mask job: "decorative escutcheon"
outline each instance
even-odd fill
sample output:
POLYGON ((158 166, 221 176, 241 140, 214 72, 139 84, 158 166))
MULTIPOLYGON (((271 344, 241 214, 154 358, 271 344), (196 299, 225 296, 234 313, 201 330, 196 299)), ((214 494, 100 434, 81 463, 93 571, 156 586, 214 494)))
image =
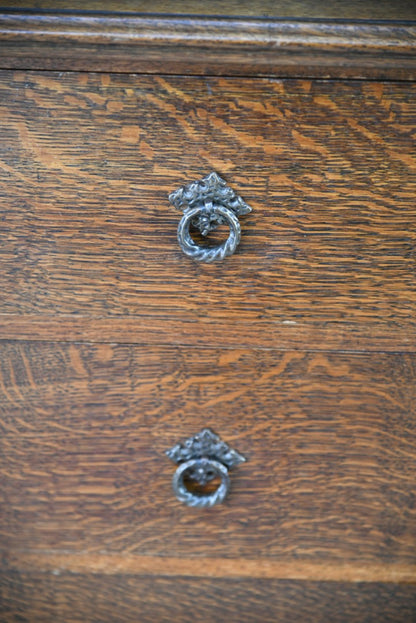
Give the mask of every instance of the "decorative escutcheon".
POLYGON ((177 499, 189 506, 202 508, 209 507, 222 502, 228 494, 230 484, 228 470, 246 460, 243 456, 231 448, 209 429, 205 429, 188 439, 182 444, 178 444, 166 452, 167 456, 179 465, 173 477, 173 489, 177 499), (203 487, 217 478, 221 481, 213 492, 203 493, 197 493, 188 488, 187 482, 194 483, 203 487))
POLYGON ((169 195, 169 201, 178 209, 183 210, 183 216, 178 227, 178 241, 181 248, 186 255, 198 261, 211 262, 222 259, 234 253, 240 241, 241 231, 239 220, 240 216, 250 213, 252 209, 241 197, 237 195, 217 173, 213 172, 205 177, 180 188, 169 195), (198 245, 192 237, 190 231, 191 226, 199 230, 204 237, 223 224, 228 224, 230 231, 227 240, 222 244, 212 247, 198 245))

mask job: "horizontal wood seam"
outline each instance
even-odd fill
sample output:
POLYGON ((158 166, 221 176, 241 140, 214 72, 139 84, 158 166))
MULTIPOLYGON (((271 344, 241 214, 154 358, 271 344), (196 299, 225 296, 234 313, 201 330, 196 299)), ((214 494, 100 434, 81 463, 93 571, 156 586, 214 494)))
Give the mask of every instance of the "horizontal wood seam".
MULTIPOLYGON (((282 14, 268 15, 236 13, 224 11, 218 12, 194 12, 157 10, 147 11, 138 11, 118 9, 96 9, 62 8, 58 7, 46 8, 40 6, 30 7, 13 7, 1 6, 1 12, 5 15, 43 15, 91 17, 105 18, 109 17, 123 19, 127 18, 170 19, 214 19, 229 20, 245 22, 249 21, 270 22, 289 22, 294 23, 299 22, 306 23, 363 24, 386 24, 403 25, 416 24, 416 19, 411 16, 389 17, 385 16, 371 17, 358 17, 351 15, 340 17, 318 15, 294 14, 282 14)), ((227 5, 223 6, 228 9, 227 5)))
POLYGON ((234 330, 224 335, 222 322, 215 322, 215 318, 196 322, 179 318, 168 318, 149 315, 107 318, 59 315, 52 316, 31 314, 20 315, 8 314, 0 314, 0 340, 5 340, 51 342, 88 342, 138 344, 230 348, 265 348, 269 350, 292 350, 368 352, 416 352, 416 334, 413 328, 399 329, 381 324, 367 325, 365 327, 328 323, 324 326, 304 323, 287 324, 283 321, 274 323, 273 330, 258 321, 250 321, 250 332, 247 332, 247 322, 240 325, 234 322, 234 330))
POLYGON ((368 564, 331 562, 319 563, 304 561, 289 562, 276 560, 256 559, 233 559, 202 557, 197 558, 141 556, 105 554, 33 553, 28 552, 21 553, 15 551, 10 557, 5 557, 6 566, 9 570, 40 571, 59 575, 66 572, 75 573, 90 573, 110 575, 121 574, 131 574, 157 576, 180 577, 253 578, 295 580, 347 582, 381 582, 416 583, 416 566, 399 564, 368 564))
MULTIPOLYGON (((131 346, 139 348, 146 348, 150 346, 152 348, 179 348, 184 347, 191 352, 193 349, 200 350, 228 350, 233 351, 237 347, 226 345, 215 345, 169 344, 164 342, 148 344, 146 341, 134 342, 124 342, 96 340, 56 339, 51 338, 39 339, 35 336, 33 339, 23 338, 14 338, 0 337, 0 346, 16 343, 17 344, 27 342, 31 344, 68 345, 106 345, 127 347, 131 346)), ((284 347, 278 347, 252 346, 247 348, 242 347, 238 349, 263 352, 284 352, 297 350, 305 354, 310 353, 357 355, 370 354, 377 354, 390 356, 407 354, 412 355, 416 355, 416 348, 413 350, 377 350, 373 349, 369 350, 363 350, 316 348, 310 348, 306 347, 300 349, 284 347)))

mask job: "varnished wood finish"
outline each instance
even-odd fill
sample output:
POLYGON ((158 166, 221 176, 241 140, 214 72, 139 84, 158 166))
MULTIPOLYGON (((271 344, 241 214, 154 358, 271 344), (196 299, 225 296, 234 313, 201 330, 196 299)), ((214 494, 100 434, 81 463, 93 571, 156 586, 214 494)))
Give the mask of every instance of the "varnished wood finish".
MULTIPOLYGON (((119 572, 163 572, 159 563, 143 562, 143 555, 177 558, 169 573, 196 574, 194 557, 218 559, 202 573, 232 575, 233 564, 221 568, 221 558, 235 559, 234 570, 239 575, 246 559, 259 560, 259 576, 279 574, 310 579, 416 580, 414 483, 416 478, 415 395, 416 361, 414 355, 329 354, 242 350, 165 348, 5 342, 0 352, 1 372, 2 505, 1 534, 2 547, 21 568, 27 552, 39 553, 38 565, 42 569, 42 555, 58 554, 58 567, 78 572, 110 565, 110 553, 119 572), (175 500, 170 485, 175 466, 164 454, 167 448, 208 425, 245 456, 248 462, 232 471, 232 491, 226 504, 208 510, 190 509, 175 500)), ((254 562, 243 575, 253 571, 254 562)))
POLYGON ((205 75, 247 75, 283 77, 358 78, 414 80, 416 76, 416 10, 412 21, 379 20, 371 19, 357 20, 300 19, 291 20, 250 15, 243 17, 132 14, 77 12, 12 12, 3 10, 0 14, 0 68, 133 72, 205 75))
POLYGON ((281 76, 413 79, 416 72, 414 2, 325 2, 256 0, 237 2, 97 0, 4 2, 0 19, 0 67, 14 69, 82 70, 83 74, 21 71, 0 71, 0 619, 1 623, 158 623, 227 621, 234 623, 411 623, 416 612, 415 429, 416 331, 414 126, 416 119, 415 88, 409 83, 275 80, 281 76), (179 214, 166 201, 169 191, 214 169, 255 208, 242 222, 243 238, 237 254, 220 264, 198 265, 181 254, 175 237, 179 214), (190 509, 176 501, 170 486, 175 467, 164 450, 208 425, 248 459, 231 473, 231 493, 225 504, 209 510, 190 509), (92 70, 165 74, 156 76, 92 74, 92 70), (253 75, 249 78, 214 78, 207 75, 253 75))
POLYGON ((395 21, 416 19, 415 5, 412 0, 348 0, 333 0, 329 3, 324 0, 209 0, 154 0, 150 3, 146 0, 58 0, 2 0, 1 7, 4 9, 25 11, 80 12, 87 12, 129 14, 201 15, 222 16, 303 19, 319 18, 317 19, 388 20, 395 21))
POLYGON ((302 559, 298 560, 287 560, 270 557, 256 558, 230 558, 211 556, 180 557, 115 553, 78 553, 51 551, 46 552, 10 550, 2 558, 2 572, 6 574, 13 571, 53 574, 68 572, 83 575, 93 574, 114 575, 118 574, 176 578, 181 577, 203 578, 268 579, 335 582, 415 584, 416 572, 416 565, 412 564, 364 563, 331 561, 319 562, 302 559))
POLYGON ((6 72, 1 75, 0 94, 2 120, 1 167, 2 196, 0 337, 7 338, 110 341, 313 349, 414 350, 416 342, 415 222, 414 125, 416 114, 415 88, 405 83, 357 83, 61 74, 6 72), (168 203, 167 194, 184 182, 198 178, 215 169, 253 206, 253 213, 242 220, 243 237, 237 254, 220 264, 197 264, 182 254, 175 237, 180 214, 168 203))
POLYGON ((120 621, 127 623, 210 623, 216 621, 225 621, 233 623, 316 623, 411 623, 416 607, 416 594, 412 586, 389 584, 329 583, 228 579, 158 578, 118 575, 111 576, 93 575, 86 578, 78 575, 61 573, 57 569, 54 574, 11 573, 3 582, 3 600, 0 609, 3 623, 54 623, 58 621, 70 621, 74 623, 112 623, 120 621))

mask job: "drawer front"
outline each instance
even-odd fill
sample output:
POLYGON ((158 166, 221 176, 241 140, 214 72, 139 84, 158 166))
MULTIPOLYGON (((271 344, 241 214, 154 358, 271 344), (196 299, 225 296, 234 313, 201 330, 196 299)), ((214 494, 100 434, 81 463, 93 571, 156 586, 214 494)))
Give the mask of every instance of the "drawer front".
POLYGON ((3 124, 2 157, 3 209, 2 213, 0 333, 3 337, 158 343, 297 348, 336 348, 360 350, 413 350, 416 342, 415 232, 413 131, 416 108, 413 85, 397 83, 330 82, 125 76, 3 72, 0 83, 3 124), (168 192, 215 169, 254 209, 242 222, 242 242, 235 256, 211 265, 195 263, 181 253, 175 236, 180 214, 167 201, 168 192))
POLYGON ((317 566, 325 579, 344 579, 345 567, 364 566, 358 577, 375 580, 407 577, 416 569, 414 489, 416 474, 414 429, 416 360, 413 354, 348 354, 209 349, 161 348, 115 345, 12 343, 2 344, 1 367, 4 394, 1 401, 3 436, 4 512, 3 541, 22 562, 47 559, 55 549, 59 564, 78 570, 88 566, 90 554, 114 555, 119 564, 137 571, 144 555, 169 557, 173 566, 197 573, 200 558, 231 559, 242 565, 237 573, 268 573, 267 566, 285 575, 284 568, 317 566), (174 499, 171 483, 175 467, 165 455, 166 450, 208 425, 248 459, 231 473, 231 493, 225 504, 206 510, 189 508, 174 499))
MULTIPOLYGON (((408 623, 413 620, 416 606, 415 589, 410 585, 359 583, 281 581, 258 579, 236 579, 165 577, 153 578, 130 575, 104 575, 97 573, 81 578, 75 574, 62 572, 58 574, 30 573, 10 574, 4 595, 6 607, 11 604, 11 611, 18 612, 20 620, 36 623, 54 622, 58 613, 59 620, 80 623, 111 623, 115 620, 125 623, 149 622, 168 623, 179 621, 183 623, 207 623, 225 619, 231 623, 274 623, 279 620, 288 623, 325 623, 329 620, 334 623, 366 622, 377 623, 408 623)), ((10 617, 6 621, 20 621, 10 617)))

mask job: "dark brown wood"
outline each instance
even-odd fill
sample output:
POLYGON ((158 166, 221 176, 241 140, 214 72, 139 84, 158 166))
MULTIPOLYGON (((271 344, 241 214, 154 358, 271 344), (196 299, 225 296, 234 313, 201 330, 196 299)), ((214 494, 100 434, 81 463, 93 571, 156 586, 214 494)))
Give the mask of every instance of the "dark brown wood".
POLYGON ((0 98, 3 123, 1 154, 2 219, 0 237, 0 338, 109 341, 312 349, 416 350, 416 295, 415 262, 416 221, 413 130, 416 117, 415 87, 405 83, 359 83, 94 75, 3 72, 0 84, 0 98), (200 177, 215 169, 253 206, 253 213, 242 220, 242 243, 236 255, 219 264, 199 264, 182 255, 175 236, 180 214, 168 203, 167 194, 183 183, 200 177))
POLYGON ((344 582, 361 583, 377 582, 388 583, 415 584, 416 568, 414 564, 406 564, 372 563, 372 565, 338 561, 312 562, 302 559, 290 561, 268 557, 258 558, 231 558, 208 556, 180 557, 118 553, 77 553, 53 551, 46 552, 13 550, 5 554, 2 559, 1 573, 8 574, 10 570, 31 571, 46 573, 67 572, 82 574, 97 574, 112 575, 118 573, 129 575, 137 574, 155 577, 229 578, 276 579, 287 580, 344 582))
POLYGON ((209 0, 153 0, 151 4, 146 0, 58 0, 3 0, 1 5, 3 9, 32 11, 37 10, 59 12, 133 13, 137 14, 202 15, 252 17, 290 18, 294 19, 305 18, 369 20, 416 20, 416 9, 412 0, 351 0, 333 0, 329 3, 324 0, 209 0))
POLYGON ((7 11, 0 13, 0 67, 5 68, 156 73, 222 75, 247 75, 283 77, 358 78, 414 80, 416 76, 416 11, 412 22, 383 19, 339 20, 300 18, 294 20, 248 16, 244 17, 221 16, 151 15, 114 14, 110 13, 7 11))
POLYGON ((240 350, 167 348, 4 342, 0 354, 1 376, 1 546, 13 567, 65 568, 76 573, 116 568, 121 572, 197 575, 197 560, 204 559, 200 575, 232 575, 354 581, 416 580, 416 520, 414 489, 416 474, 415 395, 416 355, 333 354, 240 350), (176 501, 170 486, 175 466, 164 454, 166 449, 208 425, 248 459, 231 473, 232 489, 228 502, 211 510, 191 509, 176 501), (159 556, 171 558, 169 567, 150 559, 159 556))
POLYGON ((252 580, 214 579, 196 580, 192 578, 155 578, 114 575, 110 577, 98 575, 90 576, 68 574, 54 575, 34 573, 14 573, 3 579, 3 601, 0 607, 3 623, 54 623, 58 620, 63 623, 131 623, 168 623, 179 621, 183 623, 201 623, 224 620, 234 623, 300 623, 390 623, 411 623, 416 609, 416 587, 391 584, 361 584, 252 580))
POLYGON ((382 83, 380 79, 415 79, 415 3, 278 1, 170 2, 18 0, 0 14, 0 68, 82 70, 78 73, 0 72, 0 621, 7 623, 208 622, 411 623, 416 613, 416 517, 414 487, 416 476, 416 309, 414 131, 416 116, 415 87, 408 83, 382 83), (198 265, 181 254, 175 237, 179 216, 166 200, 171 189, 216 169, 253 206, 254 212, 242 221, 243 239, 236 255, 217 265, 198 265), (208 425, 248 459, 231 473, 232 490, 225 504, 209 510, 189 509, 175 500, 170 484, 175 467, 164 450, 208 425), (371 83, 273 79, 285 76, 379 78, 371 83), (92 70, 193 75, 185 77, 92 74, 92 70), (214 78, 209 75, 254 76, 250 78, 214 78))

